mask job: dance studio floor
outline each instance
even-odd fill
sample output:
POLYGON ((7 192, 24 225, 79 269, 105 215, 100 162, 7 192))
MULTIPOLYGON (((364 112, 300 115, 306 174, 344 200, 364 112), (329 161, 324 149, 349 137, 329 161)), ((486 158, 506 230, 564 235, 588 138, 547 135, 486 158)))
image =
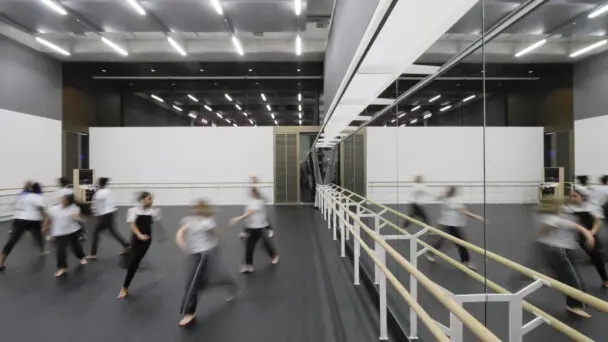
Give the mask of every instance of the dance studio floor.
MULTIPOLYGON (((243 294, 232 303, 224 303, 225 293, 220 290, 210 292, 200 297, 197 323, 187 329, 178 328, 179 307, 185 283, 181 252, 172 240, 179 221, 188 211, 183 207, 163 208, 163 222, 171 239, 161 244, 153 244, 142 266, 142 271, 135 276, 128 299, 124 301, 115 300, 125 274, 117 265, 119 245, 108 236, 102 236, 98 260, 78 269, 76 259, 70 254, 70 271, 66 279, 53 278, 55 255, 38 258, 32 239, 25 235, 8 260, 8 267, 0 276, 0 340, 10 342, 44 341, 49 342, 138 342, 163 341, 273 342, 372 341, 377 340, 376 312, 369 299, 361 290, 353 287, 347 259, 339 259, 335 245, 320 223, 318 212, 308 206, 295 207, 279 206, 270 208, 270 220, 276 228, 277 246, 281 256, 280 264, 272 268, 262 248, 258 249, 255 259, 256 274, 246 277, 237 275, 243 252, 242 242, 236 237, 241 227, 226 227, 229 218, 242 213, 242 207, 219 207, 217 217, 223 242, 222 253, 228 266, 238 278, 243 294)), ((6 241, 9 223, 0 223, 0 244, 6 241)), ((127 237, 123 208, 119 210, 118 221, 122 232, 127 237)))

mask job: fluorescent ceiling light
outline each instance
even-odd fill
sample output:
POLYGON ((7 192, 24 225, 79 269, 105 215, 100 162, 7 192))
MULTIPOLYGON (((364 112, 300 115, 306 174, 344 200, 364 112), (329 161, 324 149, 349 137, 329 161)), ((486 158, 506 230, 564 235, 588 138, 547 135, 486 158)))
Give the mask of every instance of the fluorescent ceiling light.
POLYGON ((462 100, 463 103, 471 100, 477 96, 473 94, 474 95, 471 95, 467 97, 462 100))
POLYGON ((219 118, 223 118, 223 117, 218 111, 216 114, 219 118))
POLYGON ((397 117, 400 118, 401 118, 407 114, 403 112, 404 113, 402 113, 397 117))
POLYGON ((44 4, 56 12, 62 15, 66 15, 67 13, 67 11, 60 5, 54 1, 50 0, 41 0, 44 4))
POLYGON ((172 105, 173 108, 178 111, 181 112, 183 111, 183 109, 175 105, 172 105))
POLYGON ((101 39, 105 44, 109 46, 114 50, 120 54, 124 56, 128 56, 128 52, 124 49, 119 46, 110 40, 105 37, 101 37, 101 39))
POLYGON ((171 46, 179 53, 183 56, 186 56, 187 54, 183 47, 178 44, 172 37, 168 37, 168 40, 171 46))
POLYGON ((238 110, 242 110, 243 109, 239 106, 241 105, 235 104, 235 108, 238 110))
POLYGON ((134 0, 127 0, 127 3, 133 7, 133 9, 141 15, 146 15, 146 13, 142 6, 136 1, 134 0))
POLYGON ((204 124, 208 124, 208 120, 204 119, 206 118, 201 118, 201 122, 204 124))
POLYGON ((547 39, 543 39, 527 47, 520 51, 515 54, 515 57, 520 57, 543 45, 547 42, 547 39))
POLYGON ((224 95, 227 100, 231 102, 234 100, 230 97, 230 96, 229 94, 225 93, 224 95))
POLYGON ((418 121, 418 119, 414 119, 410 121, 410 124, 416 124, 418 121))
POLYGON ((299 118, 302 119, 302 115, 303 116, 301 112, 299 113, 298 114, 299 118))
POLYGON ((278 125, 278 123, 275 119, 274 121, 275 125, 278 125))
POLYGON ((220 0, 211 0, 211 2, 214 8, 219 15, 223 15, 223 10, 219 1, 220 0))
POLYGON ((209 111, 212 111, 212 108, 210 106, 206 105, 204 105, 204 108, 209 111))
MULTIPOLYGON (((186 95, 193 101, 195 102, 199 102, 199 100, 197 98, 190 94, 186 95)), ((208 107, 206 106, 205 106, 206 108, 208 107)), ((210 110, 209 108, 208 110, 210 110)))
POLYGON ((227 118, 223 119, 228 123, 231 123, 231 121, 227 118))
POLYGON ((160 102, 164 102, 164 99, 163 99, 156 95, 152 94, 151 97, 156 100, 160 102))
POLYGON ((241 56, 244 55, 244 51, 240 42, 236 36, 234 35, 233 34, 231 40, 233 45, 237 51, 241 56))
POLYGON ((413 107, 411 111, 413 112, 418 110, 422 107, 419 105, 415 106, 414 109, 413 107))
POLYGON ((243 115, 246 117, 248 117, 248 113, 247 112, 243 112, 243 115))
POLYGON ((432 113, 428 113, 423 116, 424 119, 428 119, 428 118, 432 117, 432 113))
POLYGON ((38 37, 36 37, 36 40, 43 45, 57 52, 66 56, 70 56, 71 54, 66 50, 56 45, 55 45, 48 41, 42 38, 38 37))
POLYGON ((191 113, 190 113, 187 115, 193 119, 196 119, 197 116, 195 114, 191 113))
POLYGON ((393 123, 396 122, 397 119, 394 119, 389 122, 393 123))
POLYGON ((299 124, 301 127, 302 123, 302 120, 299 120, 299 124))
POLYGON ((586 47, 576 51, 568 56, 571 58, 573 58, 586 53, 600 47, 604 45, 608 42, 608 38, 604 40, 600 41, 590 45, 586 47))
POLYGON ((302 106, 300 105, 298 105, 298 110, 301 111, 302 111, 302 106))
POLYGON ((267 104, 266 107, 268 111, 271 111, 272 110, 270 105, 267 104))
POLYGON ((252 119, 249 119, 249 121, 251 124, 255 124, 254 123, 252 119))
POLYGON ((263 101, 267 101, 266 97, 264 93, 262 93, 260 94, 263 101))
POLYGON ((400 126, 401 127, 405 127, 407 125, 405 123, 400 126))
POLYGON ((302 94, 300 93, 298 93, 298 101, 300 101, 301 103, 302 99, 302 94))
POLYGON ((274 119, 275 119, 275 114, 273 113, 271 113, 271 118, 274 119))
POLYGON ((235 127, 238 127, 237 124, 233 123, 234 128, 235 127))
POLYGON ((608 12, 608 4, 602 6, 591 12, 588 16, 588 18, 594 18, 608 12))
POLYGON ((301 0, 294 0, 294 11, 296 16, 299 16, 301 13, 302 5, 301 0))
POLYGON ((452 107, 451 105, 447 105, 447 106, 441 108, 440 111, 443 112, 448 110, 452 107))
POLYGON ((429 103, 431 103, 435 101, 441 97, 440 93, 439 95, 437 95, 433 97, 430 99, 429 98, 429 103))
POLYGON ((302 52, 302 41, 300 35, 298 35, 296 36, 295 45, 296 55, 300 56, 302 52))

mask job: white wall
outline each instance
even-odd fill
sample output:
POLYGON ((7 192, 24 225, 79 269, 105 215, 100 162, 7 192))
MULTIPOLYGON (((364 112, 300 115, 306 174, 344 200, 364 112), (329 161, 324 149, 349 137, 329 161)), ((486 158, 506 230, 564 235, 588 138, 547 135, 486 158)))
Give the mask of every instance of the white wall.
POLYGON ((62 144, 62 125, 60 120, 55 120, 7 110, 0 109, 0 218, 11 214, 14 197, 9 195, 20 191, 10 189, 21 188, 26 180, 33 180, 45 185, 55 185, 57 178, 61 176, 62 144))
POLYGON ((592 182, 597 182, 599 177, 608 173, 608 158, 604 152, 608 142, 608 115, 605 115, 597 117, 575 121, 574 125, 575 143, 575 175, 589 175, 592 182))
MULTIPOLYGON (((483 127, 368 127, 367 132, 367 196, 383 203, 407 203, 410 198, 411 182, 416 175, 423 175, 428 183, 430 192, 439 195, 447 185, 461 185, 463 200, 469 203, 483 203, 484 160, 483 155, 483 127)), ((485 172, 487 203, 520 203, 535 202, 537 198, 537 186, 542 179, 543 157, 543 129, 539 127, 488 127, 486 131, 486 168, 485 172)))
MULTIPOLYGON (((246 189, 251 176, 256 174, 262 182, 274 183, 273 127, 122 127, 118 128, 90 128, 90 164, 98 177, 110 177, 115 187, 124 189, 116 192, 122 205, 132 203, 136 192, 148 189, 156 196, 156 202, 162 205, 179 205, 188 204, 196 198, 207 198, 217 204, 233 204, 242 203, 246 197, 246 189), (225 184, 238 182, 242 184, 225 184)), ((263 191, 269 201, 273 201, 273 190, 268 183, 263 191)))

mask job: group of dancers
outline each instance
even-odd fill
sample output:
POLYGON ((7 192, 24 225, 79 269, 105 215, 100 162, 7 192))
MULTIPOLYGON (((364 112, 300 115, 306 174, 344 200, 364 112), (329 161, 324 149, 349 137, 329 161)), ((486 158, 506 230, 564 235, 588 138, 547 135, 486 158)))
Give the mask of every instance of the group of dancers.
MULTIPOLYGON (((85 235, 84 225, 86 206, 75 199, 73 189, 69 188, 67 179, 61 178, 59 182, 60 188, 56 193, 56 198, 51 206, 45 205, 41 184, 34 182, 27 182, 15 202, 12 226, 9 236, 0 256, 0 271, 7 269, 6 260, 24 232, 29 232, 38 246, 41 256, 48 255, 44 235, 48 232, 47 240, 55 245, 57 266, 55 277, 64 277, 68 270, 67 257, 68 244, 81 265, 86 265, 89 260, 96 260, 100 234, 107 230, 122 247, 120 254, 127 273, 118 295, 115 299, 124 299, 128 296, 131 283, 153 240, 154 231, 165 232, 158 224, 161 218, 160 210, 153 205, 154 201, 151 192, 142 192, 138 198, 138 205, 127 210, 126 220, 131 232, 130 242, 126 241, 116 228, 115 221, 116 206, 109 186, 109 178, 100 178, 97 185, 98 189, 92 197, 91 210, 97 221, 93 234, 90 254, 85 256, 82 243, 85 235)), ((217 252, 217 247, 220 243, 212 206, 206 200, 198 200, 192 207, 189 215, 183 219, 175 238, 177 244, 186 254, 189 271, 180 311, 182 318, 178 324, 185 327, 196 318, 197 299, 199 292, 210 286, 222 286, 231 289, 231 294, 227 300, 231 300, 240 292, 235 279, 223 265, 217 252)), ((261 238, 274 266, 278 263, 279 257, 273 242, 274 232, 268 221, 265 202, 257 186, 257 180, 254 176, 247 205, 244 214, 229 220, 232 226, 244 220, 244 232, 239 236, 246 239, 245 263, 240 273, 254 273, 253 258, 256 245, 261 238)))
MULTIPOLYGON (((598 186, 590 188, 588 182, 588 176, 577 176, 577 183, 571 189, 568 198, 551 198, 540 202, 538 210, 538 233, 533 250, 535 257, 530 263, 537 267, 544 267, 560 281, 584 292, 585 287, 573 257, 573 252, 580 248, 588 255, 601 280, 601 286, 608 289, 608 274, 606 270, 603 243, 597 236, 603 221, 608 214, 608 174, 600 177, 598 186)), ((438 199, 441 203, 441 213, 437 222, 444 231, 456 238, 467 241, 463 229, 466 225, 466 218, 471 217, 484 222, 484 217, 471 213, 457 198, 457 188, 452 186, 438 199)), ((431 196, 426 190, 422 176, 416 176, 414 183, 409 216, 430 225, 430 222, 423 202, 424 196, 431 196)), ((571 297, 567 297, 566 309, 579 316, 587 318, 592 316, 586 312, 583 303, 571 297)), ((468 249, 456 243, 461 262, 468 267, 475 270, 475 266, 470 261, 468 249)), ((443 238, 438 237, 429 244, 436 249, 443 247, 443 238)), ((429 252, 424 255, 429 262, 436 262, 429 252)), ((410 221, 406 221, 404 227, 409 227, 410 221)))

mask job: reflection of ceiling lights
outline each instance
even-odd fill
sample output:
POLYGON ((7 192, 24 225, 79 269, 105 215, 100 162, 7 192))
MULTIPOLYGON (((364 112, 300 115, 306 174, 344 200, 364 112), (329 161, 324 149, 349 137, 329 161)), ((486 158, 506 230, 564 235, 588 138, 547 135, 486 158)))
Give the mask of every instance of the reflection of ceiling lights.
POLYGON ((278 123, 275 119, 274 121, 275 125, 278 125, 278 123))
POLYGON ((299 120, 299 124, 301 127, 302 123, 302 120, 299 120))
POLYGON ((105 37, 101 37, 102 42, 109 46, 114 50, 120 54, 124 56, 128 56, 128 52, 124 49, 105 37))
POLYGON ((254 123, 252 119, 249 119, 249 121, 253 126, 254 123))
POLYGON ((447 105, 447 106, 441 108, 440 111, 443 112, 448 110, 452 107, 451 105, 447 105))
POLYGON ((608 4, 602 6, 591 12, 588 16, 588 18, 594 18, 608 12, 608 4))
POLYGON ((298 93, 298 101, 301 102, 302 100, 302 94, 300 93, 298 93))
POLYGON ((238 127, 237 124, 233 123, 234 128, 235 127, 238 127))
POLYGON ((410 124, 416 124, 418 121, 418 119, 414 119, 410 121, 410 124))
POLYGON ((223 10, 219 1, 220 0, 211 0, 211 2, 214 8, 219 15, 223 15, 223 10))
POLYGON ((435 101, 441 97, 440 93, 439 95, 435 95, 437 96, 431 98, 430 100, 429 98, 429 103, 431 103, 435 101))
POLYGON ((299 114, 298 112, 299 119, 302 119, 303 114, 300 112, 299 114))
POLYGON ((223 118, 223 117, 218 111, 216 114, 219 118, 223 118))
POLYGON ((206 105, 204 105, 204 108, 209 111, 212 111, 212 108, 210 106, 206 105))
MULTIPOLYGON (((193 101, 198 103, 200 101, 197 98, 190 94, 186 95, 193 101)), ((206 106, 205 106, 206 108, 208 107, 206 106)), ((207 109, 210 110, 212 109, 207 109)))
POLYGON ((399 116, 398 114, 398 118, 401 118, 407 114, 403 112, 403 114, 402 112, 399 116))
POLYGON ((175 105, 172 105, 172 107, 176 110, 180 112, 184 111, 183 110, 182 108, 175 105))
POLYGON ((163 99, 156 95, 152 94, 151 97, 152 98, 156 100, 157 101, 162 102, 160 103, 164 102, 164 99, 163 99))
POLYGON ((241 110, 243 109, 239 106, 241 105, 235 104, 235 108, 240 111, 241 110))
POLYGON ((243 56, 244 55, 244 51, 240 42, 238 39, 234 34, 231 39, 233 45, 237 51, 239 55, 243 56))
POLYGON ((248 113, 247 112, 243 112, 243 115, 246 117, 248 117, 248 113))
POLYGON ((201 118, 201 122, 204 124, 208 124, 208 120, 204 119, 206 118, 201 118))
POLYGON ((224 95, 227 100, 231 102, 234 100, 230 97, 230 96, 229 94, 225 93, 224 95))
POLYGON ((54 1, 50 0, 42 0, 43 3, 51 9, 60 14, 61 15, 66 15, 67 13, 67 11, 60 5, 54 1))
POLYGON ((275 119, 275 114, 273 113, 271 113, 271 118, 274 119, 275 119))
POLYGON ((302 51, 302 41, 300 35, 298 35, 296 36, 295 45, 296 55, 301 55, 302 51))
POLYGON ((195 114, 191 113, 189 113, 188 116, 193 119, 196 119, 197 116, 195 114))
POLYGON ((267 101, 266 97, 264 93, 262 93, 260 94, 263 101, 267 101))
POLYGON ((515 57, 518 58, 534 50, 543 45, 547 42, 547 39, 543 39, 521 50, 515 54, 515 57))
POLYGON ((127 0, 127 3, 138 13, 143 16, 144 15, 146 15, 146 13, 142 6, 136 1, 134 0, 127 0))
POLYGON ((299 16, 301 13, 302 5, 301 0, 294 0, 294 11, 296 16, 299 16))
POLYGON ((474 95, 471 95, 463 99, 462 102, 464 103, 469 101, 476 97, 476 95, 472 94, 474 95))
POLYGON ((581 55, 600 47, 604 45, 608 42, 608 38, 604 40, 600 41, 590 45, 586 47, 576 51, 568 57, 573 58, 581 55))
POLYGON ((302 106, 300 105, 298 105, 298 110, 301 111, 302 111, 302 106))
POLYGON ((176 41, 173 38, 169 37, 167 38, 170 44, 177 52, 183 56, 186 56, 187 54, 184 48, 176 41))
POLYGON ((423 118, 426 119, 430 119, 428 118, 432 117, 432 113, 428 112, 429 113, 424 114, 423 118))
POLYGON ((419 105, 415 106, 414 109, 413 107, 411 111, 413 112, 418 110, 422 107, 419 105))
POLYGON ((270 105, 267 104, 266 107, 268 111, 271 111, 272 110, 270 105))
MULTIPOLYGON (((38 37, 36 37, 36 40, 40 43, 48 47, 57 52, 66 56, 70 56, 70 53, 66 50, 56 45, 55 45, 48 41, 42 38, 38 37)), ((105 69, 102 71, 105 72, 105 69)))

